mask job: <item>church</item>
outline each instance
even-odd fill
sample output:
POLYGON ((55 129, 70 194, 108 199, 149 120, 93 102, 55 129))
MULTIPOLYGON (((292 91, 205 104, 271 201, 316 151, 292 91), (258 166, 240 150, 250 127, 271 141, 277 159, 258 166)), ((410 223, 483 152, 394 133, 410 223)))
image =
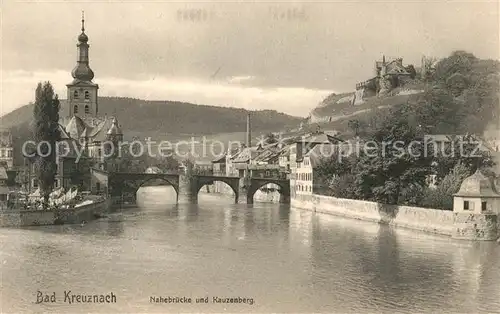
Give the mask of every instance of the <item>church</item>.
MULTIPOLYGON (((60 112, 59 130, 61 136, 60 140, 68 143, 68 151, 56 161, 58 166, 55 184, 55 188, 63 187, 67 189, 73 186, 87 187, 85 175, 81 176, 82 166, 77 163, 77 155, 74 148, 83 149, 83 154, 93 167, 104 168, 105 150, 109 147, 104 144, 112 142, 117 148, 119 143, 123 141, 123 133, 116 117, 100 116, 98 103, 98 84, 93 82, 94 74, 89 64, 89 39, 85 32, 85 22, 82 14, 82 22, 81 33, 78 37, 77 50, 77 63, 71 73, 73 79, 71 83, 67 84, 67 101, 69 109, 66 113, 60 112)), ((28 191, 32 192, 39 188, 35 173, 35 162, 37 157, 25 156, 28 169, 28 191)))
POLYGON ((76 140, 87 149, 87 156, 102 161, 102 144, 106 141, 119 142, 123 140, 123 135, 116 117, 99 116, 98 95, 99 85, 93 82, 94 74, 89 64, 89 51, 88 36, 85 34, 84 19, 82 15, 82 24, 81 33, 78 37, 77 50, 77 63, 71 73, 73 81, 67 85, 67 100, 69 109, 66 116, 61 119, 60 124, 62 127, 61 133, 62 139, 69 139, 76 140))

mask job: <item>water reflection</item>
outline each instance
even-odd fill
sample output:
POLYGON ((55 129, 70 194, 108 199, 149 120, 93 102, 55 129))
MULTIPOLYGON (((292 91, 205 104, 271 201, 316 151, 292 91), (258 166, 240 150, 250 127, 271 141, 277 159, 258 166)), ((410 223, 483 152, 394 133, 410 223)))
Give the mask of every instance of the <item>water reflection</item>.
POLYGON ((106 234, 109 236, 114 237, 118 237, 124 234, 124 222, 113 222, 107 221, 106 225, 107 225, 106 229, 106 234))
MULTIPOLYGON (((431 309, 468 309, 473 312, 480 310, 490 313, 493 309, 492 304, 500 305, 498 300, 494 300, 492 288, 498 294, 500 283, 498 275, 493 274, 493 270, 500 271, 498 260, 499 254, 498 245, 491 243, 481 243, 457 242, 452 239, 378 225, 369 226, 362 223, 341 218, 319 215, 318 219, 313 219, 313 234, 311 247, 316 276, 327 270, 340 269, 336 274, 349 273, 352 281, 357 283, 356 290, 364 295, 365 300, 372 308, 385 308, 391 311, 396 311, 403 308, 410 312, 422 311, 423 304, 431 309), (333 251, 339 251, 344 254, 329 258, 333 251), (339 228, 343 230, 342 234, 334 231, 339 228), (386 301, 389 295, 391 302, 386 301), (332 228, 336 223, 338 228, 332 228)), ((353 308, 358 302, 349 291, 341 297, 346 304, 352 303, 353 308)), ((316 277, 318 283, 329 283, 322 289, 329 290, 332 282, 320 277, 316 277)))
POLYGON ((364 222, 291 209, 275 204, 256 204, 249 206, 238 204, 220 205, 215 198, 208 198, 198 205, 178 206, 169 202, 176 199, 174 193, 169 200, 163 191, 139 194, 140 207, 122 210, 123 221, 113 222, 103 219, 80 226, 48 226, 24 230, 0 229, 1 252, 3 261, 0 300, 4 313, 35 312, 85 313, 206 312, 254 312, 393 313, 450 312, 459 313, 498 312, 500 289, 500 246, 495 243, 472 243, 364 222), (100 291, 115 291, 124 301, 111 307, 82 306, 77 308, 62 304, 42 306, 33 304, 33 296, 37 289, 58 291, 67 287, 85 293, 100 291), (252 296, 257 301, 253 306, 187 305, 155 305, 148 302, 149 295, 230 295, 252 296), (155 203, 154 193, 161 193, 155 203))

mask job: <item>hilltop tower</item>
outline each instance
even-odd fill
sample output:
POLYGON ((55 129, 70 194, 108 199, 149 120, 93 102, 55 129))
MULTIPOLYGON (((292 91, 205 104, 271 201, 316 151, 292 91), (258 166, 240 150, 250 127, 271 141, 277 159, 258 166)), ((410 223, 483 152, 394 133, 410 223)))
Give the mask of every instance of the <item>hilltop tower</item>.
POLYGON ((94 73, 89 65, 89 50, 88 37, 85 33, 85 24, 83 11, 82 10, 81 33, 78 37, 77 50, 77 63, 71 73, 73 78, 73 81, 67 85, 67 97, 69 105, 69 118, 76 115, 85 119, 88 118, 95 118, 98 114, 98 85, 92 82, 94 77, 94 73))

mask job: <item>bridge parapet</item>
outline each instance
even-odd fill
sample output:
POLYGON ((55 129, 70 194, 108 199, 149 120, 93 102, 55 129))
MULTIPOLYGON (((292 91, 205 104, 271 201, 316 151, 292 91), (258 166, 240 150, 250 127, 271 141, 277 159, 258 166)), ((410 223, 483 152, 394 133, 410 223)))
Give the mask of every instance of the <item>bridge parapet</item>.
POLYGON ((290 199, 290 185, 289 180, 280 179, 275 177, 269 178, 246 178, 211 175, 175 174, 149 173, 140 173, 114 172, 108 173, 102 172, 101 175, 106 174, 106 183, 108 187, 108 195, 113 196, 119 196, 129 192, 137 193, 135 192, 148 181, 157 180, 163 180, 170 184, 177 192, 177 204, 196 204, 198 201, 198 193, 203 186, 208 184, 212 184, 216 181, 222 181, 229 185, 234 192, 235 196, 235 203, 243 203, 252 204, 255 192, 265 185, 271 183, 278 185, 281 196, 280 202, 285 203, 289 203, 290 199))

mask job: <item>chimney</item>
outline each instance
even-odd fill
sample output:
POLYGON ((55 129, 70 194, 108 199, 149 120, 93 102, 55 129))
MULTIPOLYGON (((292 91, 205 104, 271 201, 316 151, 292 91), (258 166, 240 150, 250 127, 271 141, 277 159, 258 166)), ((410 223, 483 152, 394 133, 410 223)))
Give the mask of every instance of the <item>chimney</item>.
POLYGON ((246 147, 250 147, 252 146, 251 139, 251 123, 250 110, 247 114, 247 122, 246 139, 246 147))

